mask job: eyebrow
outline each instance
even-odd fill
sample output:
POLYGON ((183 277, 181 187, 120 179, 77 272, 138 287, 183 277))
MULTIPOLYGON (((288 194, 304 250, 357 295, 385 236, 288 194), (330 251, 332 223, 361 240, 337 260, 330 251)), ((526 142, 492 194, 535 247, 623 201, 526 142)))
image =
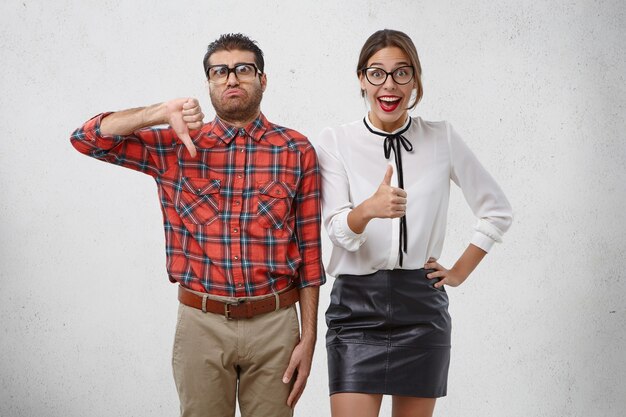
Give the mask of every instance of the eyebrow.
MULTIPOLYGON (((233 65, 233 69, 235 66, 242 65, 256 65, 256 64, 249 62, 238 62, 233 65)), ((209 65, 209 67, 228 67, 228 65, 226 64, 217 64, 213 65, 209 65)))
MULTIPOLYGON (((402 61, 395 64, 398 66, 407 65, 411 65, 410 64, 409 62, 402 61)), ((369 66, 376 65, 383 66, 383 64, 378 62, 372 62, 374 63, 370 63, 369 66)))

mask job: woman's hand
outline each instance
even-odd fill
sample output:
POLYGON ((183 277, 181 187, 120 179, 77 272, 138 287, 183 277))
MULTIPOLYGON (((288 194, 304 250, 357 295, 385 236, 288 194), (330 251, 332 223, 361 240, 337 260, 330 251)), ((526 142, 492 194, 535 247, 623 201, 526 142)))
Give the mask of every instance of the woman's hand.
POLYGON ((369 198, 350 211, 347 218, 348 226, 353 232, 358 234, 362 233, 369 222, 375 218, 396 218, 404 216, 406 213, 407 194, 403 189, 391 186, 391 178, 393 174, 393 167, 389 164, 382 182, 375 193, 369 198))
POLYGON ((393 174, 393 167, 388 165, 384 178, 377 190, 367 201, 367 215, 371 218, 397 218, 406 215, 407 194, 403 189, 391 186, 391 178, 393 174))
POLYGON ((466 280, 487 253, 482 249, 472 244, 470 244, 452 268, 449 270, 438 264, 434 258, 430 257, 423 267, 427 269, 434 269, 437 271, 427 274, 427 278, 432 279, 439 278, 439 281, 433 286, 438 289, 443 285, 448 285, 454 287, 458 286, 466 280))
POLYGON ((437 263, 435 259, 431 257, 428 261, 424 266, 425 269, 433 269, 437 270, 426 275, 428 279, 439 279, 439 281, 433 285, 435 288, 439 288, 444 285, 447 285, 452 287, 456 287, 463 283, 467 278, 467 274, 465 276, 457 271, 453 268, 449 270, 437 263))

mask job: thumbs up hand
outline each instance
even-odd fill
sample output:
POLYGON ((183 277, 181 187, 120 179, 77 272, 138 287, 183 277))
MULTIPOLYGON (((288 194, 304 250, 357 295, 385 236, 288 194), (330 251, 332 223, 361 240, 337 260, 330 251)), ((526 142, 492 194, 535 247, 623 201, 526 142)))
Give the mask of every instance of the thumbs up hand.
POLYGON ((393 175, 393 166, 390 164, 388 164, 385 174, 385 175, 381 184, 387 185, 390 186, 391 184, 391 179, 393 175))
POLYGON ((391 186, 391 180, 393 173, 393 169, 392 165, 388 165, 383 179, 376 192, 366 201, 367 207, 368 217, 373 218, 395 218, 404 216, 406 214, 407 194, 403 189, 391 186))

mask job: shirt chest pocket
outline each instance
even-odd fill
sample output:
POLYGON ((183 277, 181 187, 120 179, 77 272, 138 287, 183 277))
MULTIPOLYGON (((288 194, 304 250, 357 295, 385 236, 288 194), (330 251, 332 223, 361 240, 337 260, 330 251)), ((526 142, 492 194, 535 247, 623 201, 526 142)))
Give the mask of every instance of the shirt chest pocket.
POLYGON ((258 195, 258 221, 261 226, 265 228, 272 228, 281 229, 288 217, 291 210, 292 203, 296 193, 295 189, 295 185, 279 180, 273 180, 269 181, 257 181, 258 195))
POLYGON ((182 220, 201 225, 207 225, 212 223, 219 218, 222 203, 220 195, 221 183, 221 179, 209 178, 204 178, 182 177, 181 182, 181 191, 179 200, 177 206, 177 210, 182 220))

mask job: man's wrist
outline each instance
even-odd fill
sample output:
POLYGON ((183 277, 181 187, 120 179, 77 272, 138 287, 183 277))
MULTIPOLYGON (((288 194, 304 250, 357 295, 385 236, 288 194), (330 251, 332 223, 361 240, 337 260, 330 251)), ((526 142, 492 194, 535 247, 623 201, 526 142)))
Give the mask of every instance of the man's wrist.
POLYGON ((316 336, 304 335, 302 335, 299 344, 306 347, 311 350, 315 350, 314 349, 316 342, 316 336))
POLYGON ((135 131, 144 128, 169 123, 167 115, 167 109, 163 102, 151 106, 135 108, 113 112, 103 117, 100 123, 100 131, 102 135, 127 135, 131 134, 135 131))
POLYGON ((165 102, 162 102, 145 107, 142 112, 142 125, 145 127, 153 126, 157 125, 168 124, 169 120, 167 116, 167 106, 165 102))

